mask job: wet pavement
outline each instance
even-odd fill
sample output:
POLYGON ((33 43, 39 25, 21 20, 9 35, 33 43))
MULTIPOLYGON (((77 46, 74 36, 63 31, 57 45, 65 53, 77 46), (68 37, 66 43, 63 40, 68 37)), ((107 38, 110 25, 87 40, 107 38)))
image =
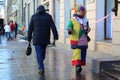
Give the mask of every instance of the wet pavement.
POLYGON ((115 80, 103 74, 96 74, 91 72, 90 61, 88 58, 87 61, 88 62, 86 67, 84 67, 82 72, 81 75, 79 75, 75 74, 75 68, 70 66, 72 65, 71 64, 72 52, 57 46, 58 47, 48 47, 46 52, 45 69, 45 76, 39 75, 38 72, 38 67, 37 63, 36 58, 34 47, 32 47, 32 54, 30 56, 26 56, 25 52, 27 47, 27 42, 23 40, 19 40, 7 41, 4 39, 3 39, 0 45, 0 80, 115 80))

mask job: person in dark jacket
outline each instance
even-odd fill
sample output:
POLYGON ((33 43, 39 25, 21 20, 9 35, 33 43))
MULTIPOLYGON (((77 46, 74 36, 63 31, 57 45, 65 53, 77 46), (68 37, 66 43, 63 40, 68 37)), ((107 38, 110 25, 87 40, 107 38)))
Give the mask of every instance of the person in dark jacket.
POLYGON ((18 25, 16 21, 15 24, 15 39, 17 37, 18 25))
POLYGON ((33 39, 33 44, 35 47, 36 52, 37 56, 37 60, 39 65, 39 72, 40 74, 44 74, 44 61, 46 52, 46 48, 49 43, 50 45, 50 32, 52 31, 50 31, 52 28, 53 36, 54 40, 58 40, 58 33, 55 25, 51 15, 45 12, 45 9, 43 5, 40 5, 37 9, 36 13, 33 15, 32 15, 28 31, 28 39, 29 43, 31 43, 31 39, 33 39))

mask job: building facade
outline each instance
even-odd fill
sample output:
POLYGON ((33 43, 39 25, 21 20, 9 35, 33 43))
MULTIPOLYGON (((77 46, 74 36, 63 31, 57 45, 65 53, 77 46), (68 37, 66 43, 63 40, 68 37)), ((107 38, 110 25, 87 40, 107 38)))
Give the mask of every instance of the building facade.
POLYGON ((13 21, 18 23, 19 25, 19 27, 26 27, 27 30, 28 28, 29 22, 32 15, 33 14, 35 13, 35 10, 40 3, 40 0, 14 0, 8 1, 10 0, 5 0, 5 14, 6 12, 5 16, 6 20, 5 19, 6 23, 10 20, 14 20, 13 21))
MULTIPOLYGON (((69 20, 72 16, 73 12, 73 9, 76 4, 81 4, 85 6, 87 10, 87 17, 89 20, 90 25, 91 29, 91 31, 89 34, 90 38, 91 36, 91 40, 89 43, 89 50, 95 51, 99 51, 101 52, 110 54, 114 56, 120 56, 119 54, 120 50, 120 26, 119 28, 120 24, 120 9, 119 11, 120 6, 118 3, 118 15, 116 16, 113 15, 115 14, 111 11, 114 6, 115 6, 114 1, 117 1, 115 0, 14 0, 11 2, 7 3, 7 17, 11 16, 11 15, 17 20, 19 24, 26 27, 27 30, 30 20, 31 16, 35 13, 36 9, 40 4, 44 5, 46 9, 49 9, 48 14, 49 12, 52 16, 54 20, 59 33, 59 40, 58 42, 65 45, 69 45, 69 36, 67 33, 66 28, 68 24, 69 20), (11 5, 15 5, 15 3, 18 7, 16 13, 17 18, 14 17, 16 16, 12 14, 15 12, 13 11, 11 14, 11 5)), ((9 0, 4 0, 7 1, 9 0)))
POLYGON ((89 34, 90 38, 91 36, 91 41, 89 43, 89 50, 95 51, 99 51, 101 52, 110 54, 114 56, 120 56, 119 54, 120 48, 120 29, 119 25, 120 26, 119 22, 120 16, 120 12, 119 10, 120 6, 118 3, 118 14, 116 17, 112 11, 111 11, 114 6, 115 6, 114 1, 116 0, 60 0, 60 35, 59 33, 60 37, 60 42, 64 44, 69 44, 69 36, 67 36, 67 34, 65 30, 66 28, 71 15, 68 14, 72 14, 72 10, 71 10, 75 5, 76 4, 81 4, 85 5, 85 6, 87 10, 87 18, 88 18, 90 23, 91 31, 89 34), (101 6, 102 5, 104 6, 101 6))
POLYGON ((22 22, 23 26, 25 26, 28 31, 28 27, 30 20, 31 16, 36 12, 36 8, 41 4, 40 1, 41 0, 23 0, 23 1, 22 5, 23 3, 22 11, 22 15, 23 13, 22 18, 22 22))

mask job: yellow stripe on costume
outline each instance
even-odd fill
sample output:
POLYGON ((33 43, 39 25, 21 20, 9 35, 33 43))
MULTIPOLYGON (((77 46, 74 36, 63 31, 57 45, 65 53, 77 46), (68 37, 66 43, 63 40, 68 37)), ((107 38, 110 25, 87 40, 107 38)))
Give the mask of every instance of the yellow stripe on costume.
POLYGON ((80 23, 78 22, 73 18, 71 18, 71 20, 74 26, 73 27, 73 32, 70 36, 70 39, 73 40, 78 40, 79 38, 80 27, 80 23))
POLYGON ((74 49, 73 52, 73 56, 72 60, 81 60, 81 49, 74 49))

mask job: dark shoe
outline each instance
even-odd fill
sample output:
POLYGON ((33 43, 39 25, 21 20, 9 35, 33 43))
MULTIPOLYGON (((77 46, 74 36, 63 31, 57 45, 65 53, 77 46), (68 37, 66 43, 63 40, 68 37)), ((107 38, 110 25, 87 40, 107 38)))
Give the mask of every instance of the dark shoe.
POLYGON ((39 74, 44 74, 44 70, 39 70, 39 74))
POLYGON ((76 68, 76 74, 80 74, 82 70, 82 67, 79 65, 77 65, 76 68))
POLYGON ((76 80, 86 80, 85 74, 76 74, 76 80))
POLYGON ((9 41, 9 38, 6 40, 9 41))
POLYGON ((45 77, 45 75, 44 74, 40 74, 40 76, 39 80, 46 80, 45 77))

